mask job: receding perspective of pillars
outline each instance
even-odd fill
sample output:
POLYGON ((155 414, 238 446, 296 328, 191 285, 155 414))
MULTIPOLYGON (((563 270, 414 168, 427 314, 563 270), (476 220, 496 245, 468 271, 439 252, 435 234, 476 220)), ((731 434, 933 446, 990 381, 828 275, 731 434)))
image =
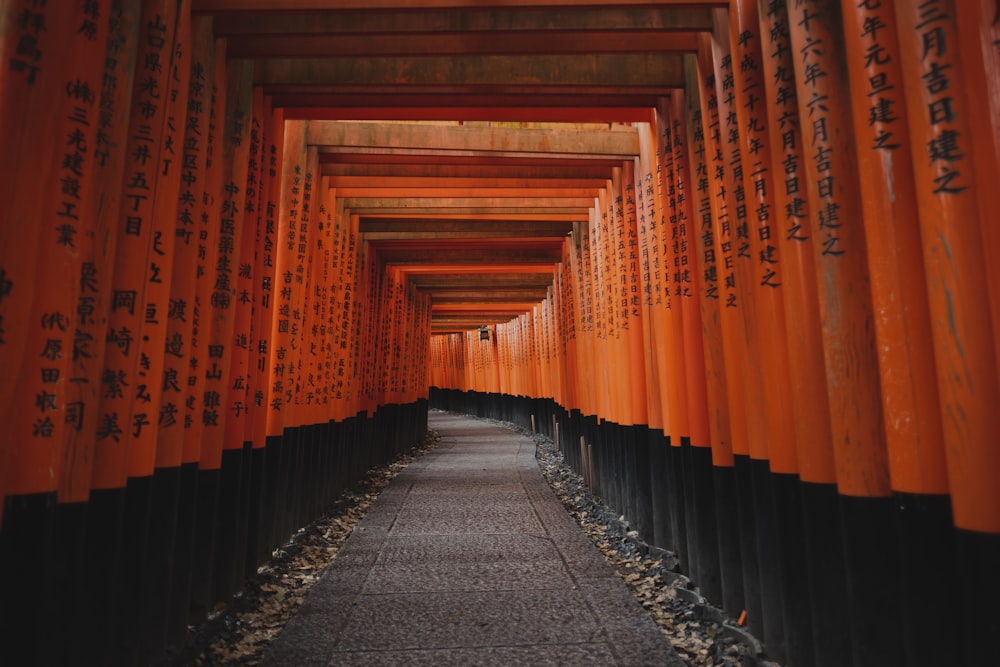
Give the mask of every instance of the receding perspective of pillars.
POLYGON ((251 62, 227 59, 226 41, 215 36, 211 18, 192 15, 190 3, 176 0, 98 0, 61 8, 42 2, 14 2, 3 5, 5 67, 0 84, 3 142, 12 157, 3 169, 0 269, 0 360, 5 378, 0 488, 4 495, 0 549, 4 661, 13 664, 134 664, 151 661, 221 602, 228 600, 274 549, 367 468, 423 437, 428 380, 422 365, 430 341, 428 300, 402 284, 375 309, 382 321, 403 323, 385 336, 400 335, 362 415, 352 364, 370 353, 370 341, 361 339, 352 295, 367 290, 355 220, 321 185, 315 147, 306 152, 304 121, 287 122, 254 78, 251 62), (392 435, 373 453, 364 436, 377 428, 392 435), (337 330, 337 349, 324 334, 337 330))
POLYGON ((999 665, 1000 595, 1000 279, 997 181, 1000 176, 1000 15, 995 0, 763 0, 561 3, 558 11, 515 0, 499 12, 468 1, 355 3, 326 12, 321 2, 201 0, 9 0, 0 9, 0 380, 0 664, 149 663, 234 595, 280 545, 365 473, 423 438, 429 405, 509 421, 557 439, 567 462, 651 545, 670 550, 702 594, 762 640, 769 656, 788 666, 999 665))
MULTIPOLYGON (((972 99, 980 88, 954 85, 959 72, 971 71, 976 82, 996 69, 992 14, 974 12, 988 3, 732 2, 728 11, 715 11, 715 31, 701 34, 685 87, 659 105, 648 126, 637 124, 641 148, 634 180, 640 249, 648 428, 664 432, 663 446, 687 435, 676 391, 690 404, 704 405, 716 500, 707 519, 698 505, 699 465, 682 446, 673 472, 657 474, 656 437, 650 439, 652 527, 644 537, 678 552, 684 569, 735 616, 744 610, 773 657, 797 665, 981 664, 995 658, 973 633, 991 631, 993 616, 983 611, 997 578, 984 565, 996 550, 995 495, 982 495, 997 470, 993 449, 979 446, 995 415, 997 378, 993 267, 987 261, 995 228, 979 213, 991 198, 982 189, 996 165, 995 123, 986 120, 992 99, 972 99), (686 337, 669 323, 688 284, 677 284, 682 238, 687 244, 684 266, 695 273, 703 392, 682 389, 692 366, 686 337), (920 572, 950 571, 956 584, 925 592, 920 572), (929 603, 950 612, 926 615, 929 603)), ((624 499, 602 467, 617 469, 614 422, 615 396, 634 396, 625 376, 583 366, 592 356, 577 361, 577 404, 560 407, 580 414, 578 439, 602 453, 589 471, 584 448, 567 457, 605 497, 640 526, 635 499, 624 499)), ((599 359, 615 331, 614 314, 601 309, 608 289, 604 239, 617 234, 603 225, 604 200, 571 247, 577 314, 571 336, 578 347, 592 321, 599 359)), ((501 383, 505 396, 522 393, 501 383)))

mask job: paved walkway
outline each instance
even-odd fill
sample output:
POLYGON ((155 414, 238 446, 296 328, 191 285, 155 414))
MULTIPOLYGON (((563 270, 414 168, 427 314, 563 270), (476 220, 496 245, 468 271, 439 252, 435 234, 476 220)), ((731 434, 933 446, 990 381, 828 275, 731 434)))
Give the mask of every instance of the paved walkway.
POLYGON ((533 442, 525 436, 464 416, 432 412, 430 426, 442 435, 440 446, 403 470, 379 496, 266 656, 265 666, 338 665, 660 665, 684 665, 621 580, 563 508, 537 469, 533 442))

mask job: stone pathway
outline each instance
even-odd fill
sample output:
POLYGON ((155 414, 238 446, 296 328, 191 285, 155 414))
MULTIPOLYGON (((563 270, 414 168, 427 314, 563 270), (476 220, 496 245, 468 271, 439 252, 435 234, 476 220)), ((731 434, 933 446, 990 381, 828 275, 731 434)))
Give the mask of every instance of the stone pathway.
POLYGON ((267 654, 265 666, 338 665, 684 665, 629 590, 557 500, 538 470, 532 441, 526 436, 467 417, 432 411, 430 426, 442 436, 438 448, 407 466, 380 495, 267 654))

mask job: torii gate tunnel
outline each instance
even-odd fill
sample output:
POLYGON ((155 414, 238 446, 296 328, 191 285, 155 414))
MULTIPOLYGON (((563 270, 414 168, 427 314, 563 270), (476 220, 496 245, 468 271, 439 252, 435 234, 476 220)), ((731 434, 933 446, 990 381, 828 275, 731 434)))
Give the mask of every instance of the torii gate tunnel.
POLYGON ((7 664, 138 664, 147 662, 237 591, 278 546, 370 468, 423 439, 429 405, 512 421, 553 436, 573 466, 652 544, 672 550, 704 595, 735 617, 745 609, 751 631, 786 665, 1000 665, 1000 311, 1000 5, 994 0, 179 0, 3 0, 0 4, 0 410, 0 629, 0 662, 7 664))

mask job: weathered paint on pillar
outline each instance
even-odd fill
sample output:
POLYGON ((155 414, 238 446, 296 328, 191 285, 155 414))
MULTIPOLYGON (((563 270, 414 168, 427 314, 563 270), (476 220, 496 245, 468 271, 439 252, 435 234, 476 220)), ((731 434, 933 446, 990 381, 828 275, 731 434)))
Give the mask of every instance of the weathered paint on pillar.
POLYGON ((756 321, 768 459, 771 472, 797 474, 798 468, 793 418, 789 408, 793 403, 786 337, 786 320, 782 295, 784 276, 777 236, 779 232, 773 196, 774 187, 765 94, 765 80, 762 65, 762 47, 756 0, 737 0, 731 4, 729 30, 735 96, 733 109, 737 116, 743 163, 741 184, 745 192, 747 235, 750 257, 744 259, 746 294, 753 302, 756 321))
POLYGON ((996 446, 996 435, 1000 430, 1000 392, 994 322, 989 313, 988 228, 996 225, 994 213, 979 209, 978 191, 983 188, 995 189, 995 184, 981 180, 972 157, 980 148, 970 126, 973 105, 965 89, 976 86, 965 79, 953 1, 937 0, 921 3, 899 0, 896 5, 899 37, 915 177, 943 425, 955 525, 968 530, 1000 534, 1000 503, 997 499, 995 475, 1000 468, 1000 451, 996 446))
POLYGON ((675 174, 676 205, 675 212, 678 232, 676 257, 679 262, 675 297, 679 297, 683 320, 685 377, 686 381, 685 391, 690 436, 693 446, 711 446, 711 440, 707 409, 706 369, 701 308, 699 301, 701 279, 696 261, 697 250, 696 246, 697 224, 692 206, 695 191, 691 175, 689 135, 686 118, 686 91, 678 90, 671 94, 667 116, 672 128, 673 158, 675 174))
POLYGON ((799 477, 806 482, 832 484, 836 481, 825 364, 823 355, 815 264, 814 237, 809 227, 809 204, 806 192, 805 149, 801 132, 788 20, 785 4, 768 2, 765 10, 760 11, 767 120, 772 162, 775 229, 782 266, 784 303, 791 387, 794 400, 790 406, 794 420, 799 477))
MULTIPOLYGON (((170 66, 177 22, 177 2, 147 0, 143 5, 128 133, 127 154, 118 224, 109 318, 107 327, 104 369, 101 378, 101 399, 99 408, 93 486, 99 489, 123 488, 127 476, 141 476, 151 474, 155 456, 155 443, 149 440, 138 441, 144 429, 154 423, 144 405, 152 403, 147 384, 140 380, 139 371, 145 371, 140 346, 146 318, 147 292, 157 277, 152 269, 158 248, 162 249, 162 229, 155 229, 155 201, 168 201, 167 183, 159 178, 165 160, 173 160, 166 153, 166 136, 174 136, 167 119, 172 112, 166 103, 172 70, 170 66), (135 453, 128 448, 134 438, 136 447, 135 453)), ((177 186, 170 194, 176 205, 177 186)), ((147 365, 152 365, 147 352, 147 365)))
MULTIPOLYGON (((728 170, 722 140, 722 132, 710 35, 701 35, 699 39, 697 80, 705 148, 705 157, 711 218, 713 222, 711 233, 706 230, 702 232, 706 241, 703 257, 711 256, 715 262, 714 283, 706 279, 706 297, 718 299, 718 318, 721 335, 726 380, 725 385, 728 406, 731 444, 733 454, 750 455, 745 402, 745 388, 741 373, 742 363, 736 339, 735 322, 731 312, 736 308, 735 273, 735 254, 731 246, 735 240, 734 224, 735 212, 731 214, 726 177, 728 170)), ((705 319, 713 317, 710 312, 705 319)))
POLYGON ((842 494, 861 497, 886 496, 889 492, 888 465, 883 427, 866 244, 862 226, 863 212, 857 193, 859 187, 853 129, 849 106, 850 96, 846 67, 837 48, 843 41, 839 5, 824 0, 797 8, 789 17, 810 206, 811 230, 816 239, 819 297, 838 488, 842 494))
POLYGON ((225 441, 226 420, 230 417, 227 401, 233 357, 237 299, 237 289, 246 196, 249 144, 249 132, 252 116, 252 64, 242 61, 227 61, 226 66, 227 89, 224 123, 222 130, 222 186, 216 195, 218 203, 215 222, 218 226, 216 263, 208 269, 214 279, 211 295, 206 309, 210 323, 208 353, 204 365, 205 385, 201 406, 205 429, 202 462, 210 467, 221 465, 222 450, 242 447, 242 436, 238 443, 225 441), (212 457, 206 461, 205 453, 212 457))
POLYGON ((187 397, 195 303, 197 297, 199 229, 198 213, 207 174, 207 137, 211 108, 212 78, 215 45, 211 30, 212 22, 207 18, 195 18, 192 24, 192 45, 188 93, 180 155, 181 185, 179 189, 177 213, 174 222, 174 248, 170 295, 166 315, 167 326, 161 387, 162 395, 157 422, 157 466, 178 466, 184 459, 183 452, 190 425, 185 419, 185 401, 187 397))
POLYGON ((202 470, 218 469, 217 458, 221 440, 211 444, 206 441, 206 417, 203 407, 206 383, 206 369, 209 365, 209 346, 211 342, 211 300, 215 283, 214 269, 218 256, 218 206, 223 176, 222 143, 227 91, 224 40, 215 40, 214 53, 201 56, 209 67, 211 91, 209 98, 210 111, 205 136, 205 175, 196 205, 197 251, 195 300, 191 310, 192 330, 188 368, 187 394, 184 410, 185 437, 183 463, 198 463, 202 470))
POLYGON ((869 260, 886 437, 892 489, 909 493, 948 494, 948 485, 922 252, 907 115, 894 10, 891 2, 857 6, 842 3, 845 26, 844 45, 850 76, 858 165, 869 260))
POLYGON ((699 285, 698 295, 701 318, 701 336, 704 346, 705 382, 707 401, 707 417, 714 466, 733 467, 733 447, 729 414, 727 380, 721 323, 717 257, 714 242, 716 230, 712 206, 712 179, 709 170, 703 111, 699 89, 699 75, 693 57, 688 57, 686 69, 688 82, 684 99, 684 107, 687 130, 687 140, 690 150, 692 185, 690 189, 694 214, 694 263, 699 285))

